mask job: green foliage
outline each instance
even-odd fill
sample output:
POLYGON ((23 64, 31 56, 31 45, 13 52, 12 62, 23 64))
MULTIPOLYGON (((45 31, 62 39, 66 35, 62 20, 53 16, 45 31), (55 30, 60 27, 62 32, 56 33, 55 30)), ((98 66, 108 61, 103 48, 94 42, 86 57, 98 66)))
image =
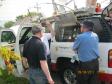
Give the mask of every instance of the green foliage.
POLYGON ((5 23, 4 26, 5 28, 9 28, 13 26, 15 23, 16 22, 10 21, 9 21, 5 23))
POLYGON ((29 12, 31 13, 27 13, 26 17, 29 16, 36 16, 38 14, 35 12, 29 12))
POLYGON ((24 18, 24 15, 20 15, 16 17, 16 20, 20 20, 24 18))
POLYGON ((21 20, 27 17, 31 17, 36 16, 42 17, 42 14, 40 13, 34 12, 30 12, 25 15, 20 15, 16 17, 16 21, 19 20, 21 20))
POLYGON ((0 69, 0 72, 3 74, 0 74, 0 84, 29 84, 29 82, 26 78, 20 77, 15 77, 15 76, 11 74, 9 75, 7 71, 8 70, 4 70, 0 69))

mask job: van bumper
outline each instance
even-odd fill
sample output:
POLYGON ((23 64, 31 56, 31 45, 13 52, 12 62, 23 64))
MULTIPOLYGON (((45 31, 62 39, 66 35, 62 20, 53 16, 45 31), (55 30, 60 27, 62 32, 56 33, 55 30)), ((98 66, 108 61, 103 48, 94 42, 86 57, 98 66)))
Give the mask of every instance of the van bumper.
POLYGON ((112 82, 112 74, 104 73, 99 73, 99 78, 101 81, 105 81, 112 82))

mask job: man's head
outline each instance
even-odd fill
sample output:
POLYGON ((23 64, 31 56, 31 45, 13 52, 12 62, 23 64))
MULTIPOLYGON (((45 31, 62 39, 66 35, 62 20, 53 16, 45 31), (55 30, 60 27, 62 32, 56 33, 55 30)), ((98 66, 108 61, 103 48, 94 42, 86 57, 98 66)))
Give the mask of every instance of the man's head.
POLYGON ((34 35, 40 38, 43 36, 42 27, 39 25, 35 25, 32 27, 32 31, 33 35, 34 35))
POLYGON ((82 24, 81 28, 81 32, 84 32, 93 31, 94 25, 95 24, 91 21, 84 21, 82 24))

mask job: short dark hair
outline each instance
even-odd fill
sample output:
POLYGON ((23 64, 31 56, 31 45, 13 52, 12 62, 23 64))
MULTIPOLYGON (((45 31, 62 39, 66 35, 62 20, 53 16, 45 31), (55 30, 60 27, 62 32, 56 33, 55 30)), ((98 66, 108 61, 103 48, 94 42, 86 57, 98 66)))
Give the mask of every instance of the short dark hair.
POLYGON ((32 32, 35 36, 35 34, 41 32, 42 30, 41 26, 37 25, 33 25, 32 30, 32 32))
POLYGON ((86 20, 84 21, 82 22, 84 23, 82 23, 85 29, 86 28, 90 30, 88 31, 93 31, 94 27, 94 23, 92 21, 86 20))

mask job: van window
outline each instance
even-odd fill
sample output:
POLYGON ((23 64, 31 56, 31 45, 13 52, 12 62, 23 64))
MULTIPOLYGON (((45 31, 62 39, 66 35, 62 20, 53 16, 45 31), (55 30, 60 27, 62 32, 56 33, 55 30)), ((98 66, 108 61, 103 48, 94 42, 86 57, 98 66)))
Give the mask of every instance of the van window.
POLYGON ((15 43, 16 39, 14 34, 12 33, 14 32, 8 31, 3 31, 1 35, 1 42, 14 43, 15 43))
POLYGON ((31 29, 30 27, 26 27, 22 29, 20 35, 20 39, 19 37, 20 41, 24 36, 24 38, 27 37, 31 37, 32 36, 31 29))
POLYGON ((94 32, 96 32, 99 38, 99 41, 102 42, 111 42, 112 41, 112 37, 111 39, 112 36, 111 31, 110 32, 108 24, 104 22, 105 21, 101 19, 96 17, 97 18, 93 17, 88 19, 88 20, 92 20, 94 24, 94 32))
POLYGON ((67 26, 69 27, 64 27, 56 29, 56 37, 55 35, 56 41, 61 42, 73 42, 75 38, 78 34, 79 33, 77 28, 74 27, 76 26, 67 26))
POLYGON ((33 35, 31 31, 31 27, 26 27, 22 29, 20 35, 19 39, 20 39, 19 43, 22 44, 23 44, 33 35))

